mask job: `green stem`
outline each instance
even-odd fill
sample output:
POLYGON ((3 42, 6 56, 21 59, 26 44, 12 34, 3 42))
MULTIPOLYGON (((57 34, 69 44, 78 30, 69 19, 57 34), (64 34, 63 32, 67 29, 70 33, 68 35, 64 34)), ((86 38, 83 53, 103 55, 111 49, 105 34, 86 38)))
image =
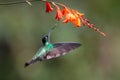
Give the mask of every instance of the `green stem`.
POLYGON ((32 2, 43 1, 47 1, 45 0, 25 0, 23 1, 18 1, 5 3, 0 3, 0 5, 10 5, 17 4, 26 3, 26 1, 32 2))

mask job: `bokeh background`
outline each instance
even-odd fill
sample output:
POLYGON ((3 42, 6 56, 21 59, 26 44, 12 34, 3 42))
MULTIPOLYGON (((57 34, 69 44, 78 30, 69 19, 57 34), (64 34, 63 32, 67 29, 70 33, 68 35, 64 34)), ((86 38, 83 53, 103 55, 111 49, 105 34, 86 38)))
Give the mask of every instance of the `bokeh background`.
MULTIPOLYGON (((46 13, 45 10, 45 3, 40 1, 36 2, 32 2, 33 6, 29 6, 28 4, 2 5, 0 5, 0 80, 120 80, 120 25, 120 1, 118 0, 64 0, 55 0, 53 1, 59 2, 65 4, 71 8, 76 9, 86 14, 86 18, 90 19, 92 23, 93 23, 104 32, 107 34, 107 37, 103 37, 98 33, 86 27, 76 28, 75 29, 72 23, 64 24, 61 21, 59 22, 54 19, 55 15, 55 11, 51 13, 46 13), (53 43, 56 42, 79 42, 83 45, 81 47, 75 50, 64 56, 46 61, 38 62, 33 65, 26 68, 24 68, 24 63, 32 58, 32 57, 42 44, 41 41, 42 36, 48 33, 48 31, 55 25, 53 24, 58 24, 56 29, 52 32, 51 36, 51 40, 53 43)), ((0 3, 15 1, 17 0, 0 0, 0 3)))

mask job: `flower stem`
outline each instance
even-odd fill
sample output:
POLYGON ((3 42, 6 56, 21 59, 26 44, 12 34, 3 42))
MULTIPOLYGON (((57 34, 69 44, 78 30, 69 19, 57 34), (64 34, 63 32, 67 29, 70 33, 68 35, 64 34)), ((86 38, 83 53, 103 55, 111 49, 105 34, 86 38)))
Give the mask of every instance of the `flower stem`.
POLYGON ((23 0, 25 1, 20 1, 10 2, 4 3, 0 3, 0 5, 10 5, 17 4, 26 3, 27 1, 32 2, 43 1, 47 1, 45 0, 23 0))

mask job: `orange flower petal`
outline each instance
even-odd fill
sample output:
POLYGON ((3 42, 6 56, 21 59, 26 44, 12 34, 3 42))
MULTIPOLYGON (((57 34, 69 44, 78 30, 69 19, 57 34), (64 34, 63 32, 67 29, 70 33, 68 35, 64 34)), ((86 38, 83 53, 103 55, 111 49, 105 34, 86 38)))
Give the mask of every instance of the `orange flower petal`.
POLYGON ((73 20, 72 18, 71 21, 74 25, 76 27, 80 27, 81 26, 81 22, 79 18, 74 16, 73 20))
POLYGON ((72 13, 71 17, 71 21, 75 26, 76 27, 80 27, 81 26, 81 22, 79 17, 77 13, 79 12, 77 10, 73 10, 72 8, 71 13, 72 13))
POLYGON ((76 20, 77 17, 73 14, 71 12, 70 19, 71 23, 72 21, 76 20))
POLYGON ((81 22, 79 18, 77 18, 71 21, 74 25, 76 27, 80 27, 81 26, 81 22))
POLYGON ((62 22, 66 23, 70 21, 71 13, 65 15, 65 20, 62 22))
POLYGON ((61 10, 63 15, 65 15, 70 13, 70 10, 66 7, 65 7, 61 10))
POLYGON ((46 12, 52 12, 53 10, 53 8, 52 8, 50 3, 46 1, 46 12))
POLYGON ((58 20, 60 20, 63 16, 63 15, 59 7, 59 6, 56 5, 56 17, 54 17, 58 20))

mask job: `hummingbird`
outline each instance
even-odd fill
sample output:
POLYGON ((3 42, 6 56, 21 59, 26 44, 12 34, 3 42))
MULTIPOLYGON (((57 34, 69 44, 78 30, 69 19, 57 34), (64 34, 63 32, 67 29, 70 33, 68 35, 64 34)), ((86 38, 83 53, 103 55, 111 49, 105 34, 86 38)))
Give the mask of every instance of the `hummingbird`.
POLYGON ((55 27, 53 27, 49 32, 49 33, 44 36, 43 36, 42 40, 42 44, 43 44, 41 47, 32 58, 30 61, 26 62, 24 66, 26 67, 38 61, 49 60, 50 59, 59 57, 66 54, 67 53, 79 47, 80 45, 81 47, 81 44, 76 42, 65 42, 61 43, 63 42, 58 43, 54 43, 54 44, 50 42, 50 34, 55 27))

